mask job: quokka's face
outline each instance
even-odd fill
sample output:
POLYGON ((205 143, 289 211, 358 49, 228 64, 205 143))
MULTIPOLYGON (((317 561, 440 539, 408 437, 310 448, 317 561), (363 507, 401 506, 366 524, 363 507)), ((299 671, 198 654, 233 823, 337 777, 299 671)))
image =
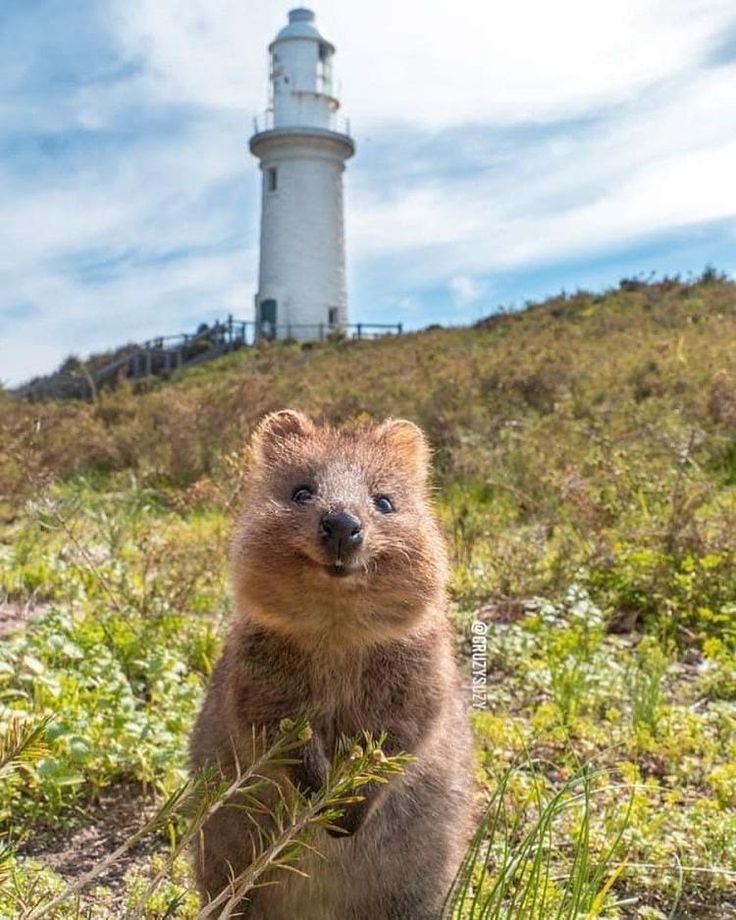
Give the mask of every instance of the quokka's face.
POLYGON ((371 597, 384 599, 389 605, 420 603, 423 597, 436 593, 444 575, 444 550, 427 498, 428 449, 421 431, 411 423, 397 420, 352 432, 316 426, 299 413, 279 412, 265 419, 254 439, 253 464, 248 500, 233 542, 233 558, 236 580, 251 597, 269 590, 273 603, 299 592, 343 595, 370 591, 371 597))

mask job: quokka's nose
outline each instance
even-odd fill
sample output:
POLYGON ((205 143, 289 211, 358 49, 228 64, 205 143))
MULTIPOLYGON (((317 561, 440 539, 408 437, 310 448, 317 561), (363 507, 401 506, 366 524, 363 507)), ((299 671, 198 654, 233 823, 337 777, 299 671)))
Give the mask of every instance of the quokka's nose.
POLYGON ((319 536, 325 546, 339 556, 344 553, 349 553, 363 542, 363 533, 361 521, 353 515, 345 511, 325 514, 320 521, 319 536))

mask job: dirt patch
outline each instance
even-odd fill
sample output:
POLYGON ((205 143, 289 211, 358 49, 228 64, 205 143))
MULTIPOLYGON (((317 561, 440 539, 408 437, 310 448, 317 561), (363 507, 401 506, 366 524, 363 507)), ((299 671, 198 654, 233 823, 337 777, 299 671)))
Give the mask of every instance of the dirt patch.
POLYGON ((43 612, 44 608, 27 603, 23 604, 6 602, 4 603, 0 602, 0 638, 4 638, 14 633, 19 631, 31 620, 40 616, 43 612))
POLYGON ((474 621, 489 622, 503 624, 511 624, 519 622, 528 615, 529 603, 519 599, 502 597, 490 600, 477 609, 474 615, 474 621))
MULTIPOLYGON (((140 829, 156 811, 155 801, 149 796, 141 796, 139 790, 119 789, 102 798, 93 806, 89 806, 75 827, 43 830, 26 842, 19 850, 19 855, 35 859, 62 875, 68 882, 73 882, 91 870, 140 829)), ((161 843, 154 834, 145 838, 125 853, 123 857, 108 867, 90 883, 90 887, 105 886, 114 894, 122 893, 124 876, 137 863, 160 847, 161 843)))

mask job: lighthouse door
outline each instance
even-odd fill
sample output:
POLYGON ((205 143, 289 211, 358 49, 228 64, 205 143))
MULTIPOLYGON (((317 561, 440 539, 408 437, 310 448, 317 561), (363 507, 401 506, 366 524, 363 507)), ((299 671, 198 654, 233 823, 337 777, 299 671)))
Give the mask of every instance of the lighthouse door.
POLYGON ((266 299, 260 302, 259 329, 259 333, 261 337, 271 340, 276 339, 277 329, 277 301, 274 299, 266 299))

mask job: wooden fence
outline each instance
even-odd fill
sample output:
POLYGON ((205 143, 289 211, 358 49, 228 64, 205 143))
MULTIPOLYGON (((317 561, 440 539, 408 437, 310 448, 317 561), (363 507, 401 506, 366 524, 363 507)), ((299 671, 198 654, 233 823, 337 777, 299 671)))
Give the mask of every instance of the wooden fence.
POLYGON ((33 399, 60 398, 93 398, 98 389, 111 385, 121 378, 139 379, 151 376, 167 376, 175 370, 205 362, 232 351, 272 340, 324 341, 333 338, 371 339, 387 335, 400 335, 403 331, 402 324, 382 324, 366 323, 331 325, 326 323, 313 325, 297 324, 272 325, 238 320, 230 316, 223 322, 218 321, 210 325, 202 324, 195 333, 159 336, 121 350, 114 359, 101 366, 86 367, 82 365, 75 371, 67 370, 34 380, 17 390, 20 395, 33 399))

